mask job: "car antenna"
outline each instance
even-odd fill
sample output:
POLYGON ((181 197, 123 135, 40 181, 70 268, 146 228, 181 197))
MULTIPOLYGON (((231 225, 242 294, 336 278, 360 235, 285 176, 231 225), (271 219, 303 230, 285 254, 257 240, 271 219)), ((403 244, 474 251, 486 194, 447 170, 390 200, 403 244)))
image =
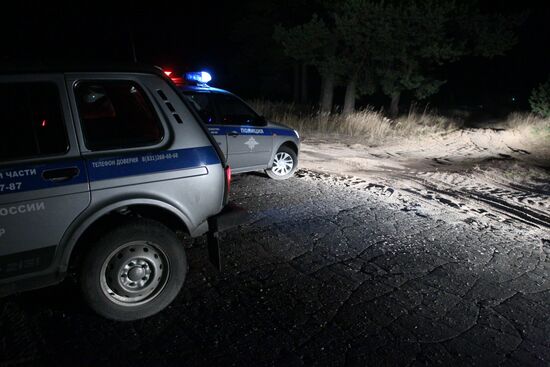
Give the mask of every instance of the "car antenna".
POLYGON ((138 62, 137 59, 136 46, 135 48, 134 35, 133 28, 128 20, 129 19, 126 19, 126 23, 128 31, 128 36, 131 50, 132 54, 132 59, 135 64, 139 63, 138 62))

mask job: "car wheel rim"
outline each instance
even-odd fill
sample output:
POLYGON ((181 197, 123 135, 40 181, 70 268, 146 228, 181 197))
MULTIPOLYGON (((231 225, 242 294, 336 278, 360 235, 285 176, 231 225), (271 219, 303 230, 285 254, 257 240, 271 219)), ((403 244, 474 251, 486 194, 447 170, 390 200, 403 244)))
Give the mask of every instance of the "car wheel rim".
POLYGON ((294 164, 294 161, 291 155, 285 152, 280 152, 275 155, 272 169, 271 169, 274 174, 278 176, 284 176, 291 172, 294 164))
POLYGON ((169 263, 165 254, 153 243, 144 241, 135 241, 124 244, 109 254, 102 267, 100 275, 100 282, 103 293, 113 302, 120 305, 133 306, 144 304, 155 298, 164 288, 167 283, 170 271, 169 263))

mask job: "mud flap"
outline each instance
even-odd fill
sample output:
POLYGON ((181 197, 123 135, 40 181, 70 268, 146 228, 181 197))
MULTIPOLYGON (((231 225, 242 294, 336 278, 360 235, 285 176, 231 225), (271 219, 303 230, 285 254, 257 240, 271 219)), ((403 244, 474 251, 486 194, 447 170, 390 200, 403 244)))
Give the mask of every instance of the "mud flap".
POLYGON ((216 216, 208 219, 209 229, 207 236, 207 242, 209 259, 211 263, 215 266, 218 271, 222 272, 222 266, 220 250, 220 245, 218 227, 218 222, 216 216))
POLYGON ((249 213, 244 209, 232 203, 228 203, 220 213, 208 219, 209 230, 207 236, 209 261, 220 271, 222 271, 222 263, 220 245, 220 233, 247 222, 250 218, 249 213))

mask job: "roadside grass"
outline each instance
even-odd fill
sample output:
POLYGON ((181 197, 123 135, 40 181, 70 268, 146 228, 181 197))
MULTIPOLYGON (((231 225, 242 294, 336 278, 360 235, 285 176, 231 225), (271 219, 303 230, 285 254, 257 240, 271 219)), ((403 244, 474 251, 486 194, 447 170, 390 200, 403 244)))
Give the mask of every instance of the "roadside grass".
POLYGON ((254 100, 249 103, 253 108, 268 119, 285 124, 297 130, 304 136, 342 135, 351 137, 360 138, 367 143, 378 143, 396 138, 416 137, 440 133, 450 132, 463 127, 463 120, 456 118, 451 119, 428 110, 421 112, 412 110, 406 115, 401 116, 393 121, 385 116, 381 111, 377 111, 370 107, 365 108, 349 115, 321 113, 312 108, 304 108, 289 103, 273 102, 262 100, 254 100))
MULTIPOLYGON (((315 108, 300 106, 291 103, 275 102, 264 100, 253 100, 249 102, 253 108, 270 120, 282 123, 299 131, 301 135, 306 137, 317 136, 331 136, 336 135, 357 138, 368 144, 378 144, 397 139, 411 139, 429 135, 449 133, 463 128, 467 114, 453 113, 443 115, 427 109, 419 113, 412 107, 408 114, 401 116, 394 120, 385 117, 382 111, 377 111, 370 107, 365 108, 349 115, 319 113, 315 108)), ((503 123, 504 128, 518 131, 522 134, 534 134, 538 138, 550 138, 550 119, 544 119, 528 113, 511 113, 503 123)))
POLYGON ((511 113, 504 122, 503 124, 505 128, 515 130, 522 134, 529 135, 546 140, 550 140, 550 118, 543 118, 531 113, 511 113))

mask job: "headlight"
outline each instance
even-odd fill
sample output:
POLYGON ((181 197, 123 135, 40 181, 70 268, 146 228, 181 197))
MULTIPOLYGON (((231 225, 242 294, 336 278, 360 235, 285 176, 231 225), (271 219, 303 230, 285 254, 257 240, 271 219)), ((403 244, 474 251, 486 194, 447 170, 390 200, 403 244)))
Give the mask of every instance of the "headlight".
POLYGON ((300 139, 300 138, 299 134, 297 130, 294 130, 294 134, 295 133, 297 138, 300 139))

